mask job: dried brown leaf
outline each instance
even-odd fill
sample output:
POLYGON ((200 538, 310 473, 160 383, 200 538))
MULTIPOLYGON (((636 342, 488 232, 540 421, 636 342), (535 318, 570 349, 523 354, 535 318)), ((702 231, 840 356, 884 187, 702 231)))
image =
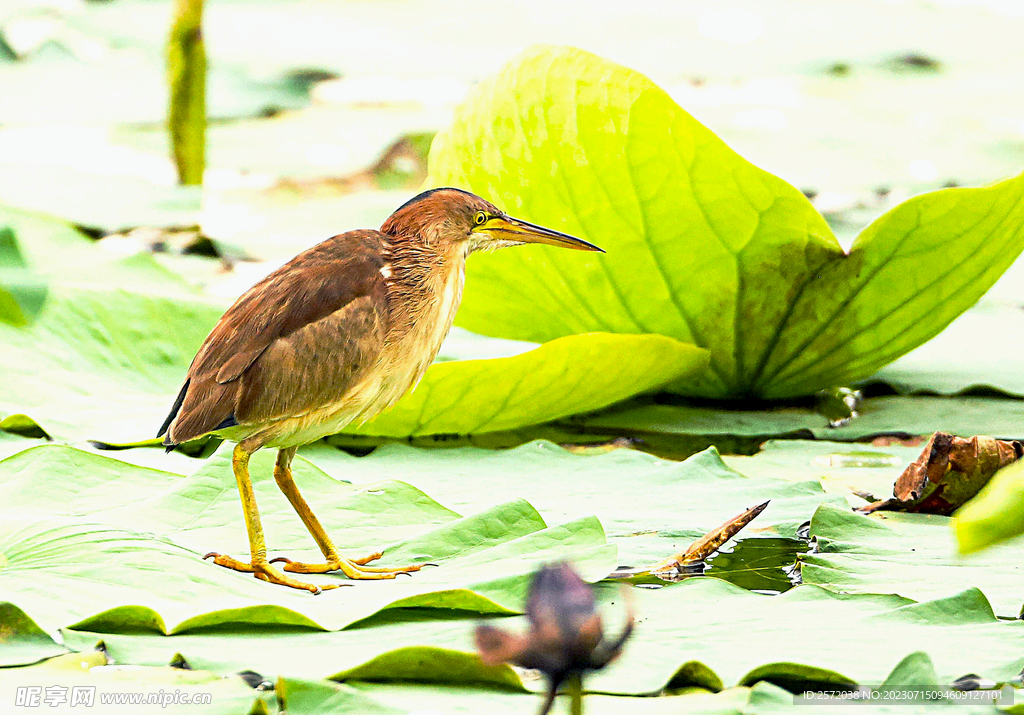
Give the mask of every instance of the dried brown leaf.
POLYGON ((949 515, 976 494, 998 470, 1020 458, 1024 452, 1024 442, 999 440, 986 436, 976 436, 968 439, 941 432, 935 432, 919 457, 896 480, 892 499, 876 502, 860 509, 867 513, 878 510, 890 510, 949 515))

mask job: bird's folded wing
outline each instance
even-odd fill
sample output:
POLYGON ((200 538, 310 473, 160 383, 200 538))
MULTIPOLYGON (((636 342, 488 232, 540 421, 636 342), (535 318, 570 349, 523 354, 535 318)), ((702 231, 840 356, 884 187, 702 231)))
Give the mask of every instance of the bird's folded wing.
POLYGON ((339 408, 353 386, 357 385, 376 364, 382 350, 387 332, 385 306, 370 296, 362 296, 330 315, 272 343, 252 364, 240 380, 235 416, 238 422, 260 424, 287 417, 307 415, 325 408, 339 408))
POLYGON ((193 361, 178 399, 161 432, 167 430, 166 444, 174 444, 203 435, 227 421, 244 422, 287 416, 297 400, 287 397, 273 385, 288 383, 304 392, 311 387, 313 396, 329 392, 321 383, 295 383, 298 375, 313 381, 318 364, 328 365, 319 379, 330 382, 355 374, 350 367, 336 365, 340 359, 350 359, 362 369, 366 354, 386 332, 388 319, 381 247, 386 236, 377 231, 361 230, 338 235, 303 253, 250 289, 225 313, 204 342, 193 361), (366 344, 357 348, 343 343, 363 339, 366 344))

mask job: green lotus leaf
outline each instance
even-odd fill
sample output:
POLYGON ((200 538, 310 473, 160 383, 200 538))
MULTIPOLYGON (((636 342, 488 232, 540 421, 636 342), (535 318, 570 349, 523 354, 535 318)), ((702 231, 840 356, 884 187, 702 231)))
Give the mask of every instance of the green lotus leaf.
POLYGON ((387 445, 364 457, 354 458, 339 450, 317 447, 299 453, 328 473, 358 483, 371 474, 377 479, 401 479, 460 513, 474 513, 499 503, 525 497, 548 523, 561 523, 588 515, 597 516, 609 538, 619 547, 619 563, 638 566, 662 560, 751 506, 770 499, 770 505, 748 529, 791 537, 821 503, 844 504, 841 497, 826 494, 813 474, 793 481, 740 474, 727 466, 713 447, 678 464, 627 448, 581 457, 548 442, 538 441, 507 450, 464 448, 457 450, 421 450, 398 444, 387 445), (515 480, 500 477, 515 473, 515 480))
MULTIPOLYGON (((339 684, 328 681, 302 681, 282 677, 277 683, 277 693, 283 693, 289 715, 339 715, 356 712, 372 715, 406 715, 412 712, 437 713, 488 713, 492 715, 521 715, 534 712, 540 701, 538 695, 485 687, 398 683, 367 683, 339 684)), ((665 697, 628 697, 589 693, 583 701, 587 715, 619 715, 624 712, 640 715, 736 715, 766 712, 794 703, 792 694, 762 681, 752 688, 738 687, 714 693, 698 688, 688 688, 665 697)), ((552 709, 554 713, 567 712, 567 696, 563 694, 552 709)))
POLYGON ((1015 618, 1020 614, 1024 595, 1020 587, 1024 567, 1020 564, 1016 545, 1007 544, 966 559, 959 557, 950 526, 951 518, 937 515, 886 512, 865 516, 830 505, 821 505, 811 520, 810 534, 818 544, 817 552, 800 555, 801 571, 805 583, 817 584, 846 593, 894 593, 918 600, 942 597, 973 587, 982 591, 999 616, 1015 618))
POLYGON ((185 294, 145 294, 127 289, 54 285, 45 311, 33 324, 23 329, 0 324, 0 372, 4 383, 0 396, 0 413, 19 417, 7 426, 24 434, 33 424, 55 440, 77 441, 94 438, 116 441, 130 441, 153 437, 167 412, 196 348, 220 313, 219 307, 185 294))
POLYGON ((934 700, 941 690, 934 665, 926 652, 919 651, 910 654, 901 661, 894 669, 879 688, 885 699, 905 697, 908 692, 915 691, 922 696, 931 695, 925 699, 934 700))
MULTIPOLYGON (((443 565, 396 581, 363 583, 314 597, 215 566, 201 557, 209 551, 246 555, 248 546, 227 446, 188 477, 144 468, 63 445, 43 445, 0 460, 0 591, 47 631, 73 624, 99 631, 143 630, 165 632, 239 623, 338 629, 388 608, 425 608, 510 613, 520 608, 529 578, 540 562, 573 557, 589 580, 600 579, 615 568, 615 551, 597 520, 587 516, 549 527, 533 507, 520 498, 503 504, 492 501, 482 512, 462 518, 412 486, 392 480, 353 485, 334 479, 302 458, 296 458, 295 480, 344 553, 363 554, 383 549, 388 563, 435 561, 443 565), (160 572, 160 588, 154 588, 153 573, 160 572)), ((268 450, 254 454, 250 468, 269 548, 274 554, 315 561, 320 553, 272 478, 274 454, 268 450)), ((338 576, 312 577, 308 579, 338 584, 338 576)))
POLYGON ((885 445, 868 445, 856 442, 834 442, 817 440, 778 439, 763 443, 755 455, 727 455, 722 458, 731 468, 751 477, 763 478, 768 477, 792 481, 817 480, 827 493, 843 495, 852 506, 862 506, 868 502, 858 495, 890 495, 897 477, 920 455, 921 446, 885 445))
MULTIPOLYGON (((838 594, 817 586, 800 586, 778 596, 756 594, 713 578, 696 578, 655 590, 638 590, 633 594, 639 621, 621 656, 605 669, 586 678, 587 692, 626 695, 656 694, 664 688, 700 687, 710 691, 765 680, 792 688, 858 683, 877 687, 904 657, 919 650, 929 653, 941 683, 971 672, 1000 681, 1015 676, 1023 665, 1019 647, 1024 622, 997 620, 984 596, 974 588, 944 599, 919 603, 891 594, 838 594)), ((161 666, 179 654, 194 667, 229 674, 246 668, 291 678, 375 681, 414 680, 419 682, 450 683, 449 673, 430 668, 429 658, 438 657, 463 670, 464 681, 544 690, 544 681, 520 675, 516 685, 505 668, 488 669, 474 657, 473 620, 415 620, 385 622, 331 633, 255 629, 189 633, 169 637, 153 634, 66 632, 65 640, 71 648, 91 648, 101 638, 115 661, 161 666)), ((622 619, 622 594, 617 584, 601 584, 599 590, 606 631, 615 635, 622 619)), ((512 632, 525 630, 525 617, 510 617, 491 622, 512 632)))
POLYGON ((0 322, 16 325, 25 325, 41 310, 47 294, 46 284, 37 274, 28 267, 18 245, 14 231, 6 226, 0 226, 0 322))
POLYGON ((255 690, 237 674, 223 675, 178 667, 108 667, 106 655, 100 650, 90 650, 55 657, 31 666, 0 670, 0 707, 5 712, 13 712, 33 705, 18 701, 19 690, 28 687, 38 688, 40 698, 35 708, 60 708, 55 712, 74 712, 78 710, 108 712, 128 711, 138 715, 193 712, 199 715, 268 715, 266 694, 255 690))
POLYGON ((755 438, 780 437, 803 437, 837 441, 855 441, 878 435, 927 435, 937 430, 968 437, 981 433, 1004 439, 1024 438, 1024 401, 991 397, 966 397, 884 396, 865 399, 858 409, 859 416, 839 427, 831 427, 826 417, 807 406, 781 406, 769 409, 721 407, 701 404, 660 404, 642 400, 626 403, 595 414, 577 417, 563 422, 583 432, 638 435, 664 434, 676 436, 700 435, 722 439, 731 435, 755 438))
POLYGON ((677 380, 671 388, 681 394, 715 398, 787 398, 858 380, 931 338, 977 300, 1024 248, 1024 175, 987 188, 943 190, 912 198, 869 225, 846 254, 821 216, 795 187, 745 161, 645 76, 575 48, 541 46, 531 50, 476 87, 458 111, 451 128, 437 136, 430 155, 430 184, 462 186, 495 201, 510 213, 586 238, 605 249, 608 255, 560 253, 551 249, 521 250, 510 256, 481 256, 468 274, 466 296, 457 323, 478 333, 538 341, 585 332, 661 333, 711 350, 711 365, 701 376, 677 380))
POLYGON ((1024 534, 1024 461, 1019 461, 1000 470, 978 494, 954 514, 952 522, 960 552, 966 554, 972 553, 1017 536, 1024 534))
POLYGON ((683 376, 704 370, 709 354, 696 346, 659 335, 621 335, 609 333, 593 333, 557 338, 530 351, 511 357, 439 362, 431 366, 417 388, 394 407, 363 426, 352 426, 345 431, 376 436, 413 436, 435 434, 474 434, 506 430, 600 409, 641 393, 651 392, 683 376))
POLYGON ((275 693, 288 712, 294 715, 325 715, 359 713, 367 715, 404 715, 418 708, 418 704, 407 709, 392 707, 346 684, 338 684, 322 681, 279 678, 275 684, 275 693))
MULTIPOLYGON (((17 665, 26 665, 65 653, 66 649, 55 641, 26 614, 19 608, 10 602, 0 602, 0 669, 17 665)), ((0 568, 4 568, 5 558, 0 554, 0 568)))
MULTIPOLYGON (((1018 398, 1024 397, 1024 372, 1021 368, 1021 356, 1024 352, 1024 301, 1019 305, 992 302, 986 299, 959 317, 942 333, 924 345, 878 371, 870 380, 886 383, 901 393, 937 393, 943 395, 954 395, 970 390, 997 391, 1018 398)), ((1024 284, 1024 275, 1019 280, 1024 284)))

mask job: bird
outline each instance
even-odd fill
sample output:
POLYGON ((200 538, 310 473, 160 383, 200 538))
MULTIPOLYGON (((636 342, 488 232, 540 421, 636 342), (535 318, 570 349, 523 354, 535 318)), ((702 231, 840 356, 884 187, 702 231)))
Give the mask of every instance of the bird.
POLYGON ((290 466, 298 447, 335 433, 356 420, 364 421, 391 407, 422 378, 452 326, 463 292, 466 258, 474 252, 532 243, 604 253, 587 241, 509 216, 485 199, 459 188, 443 187, 422 192, 391 213, 378 230, 360 229, 341 233, 306 250, 250 288, 225 312, 196 353, 171 409, 158 434, 169 451, 177 444, 211 434, 236 443, 231 457, 250 546, 249 562, 216 552, 206 554, 216 565, 253 574, 257 579, 317 594, 342 584, 319 586, 289 575, 341 572, 350 580, 390 579, 419 570, 422 564, 394 567, 369 566, 383 555, 380 551, 358 558, 343 557, 299 491, 290 466), (262 448, 277 448, 274 479, 323 553, 324 563, 302 563, 282 557, 269 560, 249 470, 250 455, 262 448))

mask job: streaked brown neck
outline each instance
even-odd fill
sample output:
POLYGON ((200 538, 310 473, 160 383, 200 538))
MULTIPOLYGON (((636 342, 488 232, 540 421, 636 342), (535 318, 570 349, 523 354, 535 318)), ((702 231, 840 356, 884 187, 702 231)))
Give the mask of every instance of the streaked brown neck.
POLYGON ((399 335, 404 334, 429 313, 442 307, 446 294, 450 295, 453 289, 457 301, 461 296, 465 265, 465 258, 460 247, 443 240, 423 241, 421 235, 398 234, 389 236, 385 254, 387 272, 386 283, 392 298, 388 303, 401 314, 392 314, 392 325, 399 335), (452 281, 457 284, 450 288, 452 281))

